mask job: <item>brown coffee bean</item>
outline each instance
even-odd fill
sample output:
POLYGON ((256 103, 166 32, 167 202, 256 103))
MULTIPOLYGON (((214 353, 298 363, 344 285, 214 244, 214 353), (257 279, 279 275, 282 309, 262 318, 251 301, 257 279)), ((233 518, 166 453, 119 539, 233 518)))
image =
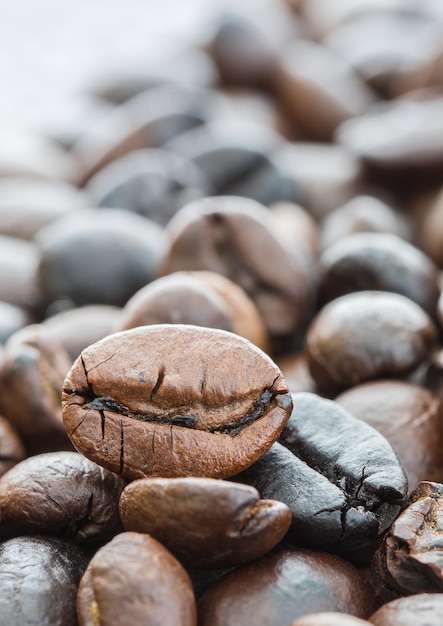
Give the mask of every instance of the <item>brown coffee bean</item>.
POLYGON ((426 313, 416 304, 407 298, 399 294, 375 291, 363 291, 345 295, 332 301, 323 308, 310 325, 306 339, 306 346, 311 374, 320 389, 333 393, 372 379, 391 377, 401 377, 409 374, 430 356, 430 351, 437 338, 435 325, 426 313))
POLYGON ((266 354, 243 338, 225 331, 194 326, 168 324, 145 326, 112 335, 84 350, 73 366, 65 381, 62 401, 64 422, 69 436, 77 449, 93 461, 130 479, 153 476, 174 477, 190 475, 223 478, 235 474, 251 464, 268 449, 279 435, 290 414, 293 403, 280 371, 266 354))
POLYGON ((187 573, 176 559, 159 543, 155 539, 143 534, 129 532, 119 534, 96 553, 89 564, 81 581, 78 592, 77 607, 79 626, 124 626, 131 624, 151 626, 164 625, 196 626, 196 605, 191 582, 187 573))
POLYGON ((193 272, 175 272, 154 281, 136 293, 127 303, 121 313, 121 318, 114 331, 125 330, 143 325, 169 323, 191 324, 230 331, 243 336, 265 351, 269 351, 269 339, 262 320, 255 305, 242 288, 224 276, 212 272, 197 271, 193 272))
POLYGON ((0 477, 15 465, 24 459, 26 455, 24 446, 16 430, 5 418, 0 415, 0 477))
POLYGON ((259 493, 253 487, 215 479, 189 477, 185 478, 158 478, 137 480, 130 483, 121 496, 119 508, 122 521, 126 530, 148 533, 172 552, 180 561, 193 567, 208 568, 223 568, 251 561, 264 555, 277 545, 286 533, 291 522, 291 514, 289 508, 281 502, 261 499, 259 493))
POLYGON ((315 613, 301 617, 290 624, 290 626, 369 626, 369 622, 345 613, 337 613, 327 612, 325 613, 315 613))
POLYGON ((30 457, 18 464, 0 479, 0 535, 1 539, 25 534, 60 535, 84 544, 103 543, 122 530, 118 509, 119 497, 126 484, 123 479, 74 452, 54 452, 30 457))
POLYGON ((380 432, 389 441, 399 458, 407 476, 410 492, 416 487, 419 481, 425 480, 443 482, 443 461, 441 453, 443 446, 443 411, 440 399, 426 388, 409 382, 392 380, 369 382, 349 389, 337 397, 336 401, 355 417, 364 421, 380 432))
POLYGON ((281 237, 286 242, 288 249, 301 247, 314 259, 318 258, 320 247, 320 238, 318 225, 311 215, 303 208, 295 203, 287 202, 278 202, 269 207, 273 218, 274 226, 278 231, 281 237))
POLYGON ((395 600, 385 604, 369 617, 369 622, 377 626, 441 626, 443 618, 443 594, 439 594, 435 593, 431 594, 423 593, 395 600))
POLYGON ((343 612, 360 617, 367 617, 374 608, 374 598, 372 590, 356 568, 346 561, 334 555, 289 547, 284 547, 250 564, 244 565, 225 576, 205 593, 200 599, 198 605, 199 618, 201 626, 225 626, 230 623, 239 626, 245 626, 252 623, 257 626, 289 624, 298 617, 320 611, 333 611, 343 612))

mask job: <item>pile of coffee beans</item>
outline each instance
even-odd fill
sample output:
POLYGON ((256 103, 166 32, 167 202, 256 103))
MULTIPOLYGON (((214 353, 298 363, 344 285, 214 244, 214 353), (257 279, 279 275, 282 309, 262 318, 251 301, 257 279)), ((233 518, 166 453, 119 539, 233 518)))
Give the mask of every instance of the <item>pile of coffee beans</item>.
POLYGON ((442 626, 443 614, 443 12, 440 0, 265 0, 253 11, 236 8, 215 12, 198 40, 164 50, 164 56, 103 73, 83 94, 77 118, 0 150, 0 626, 139 626, 442 626))

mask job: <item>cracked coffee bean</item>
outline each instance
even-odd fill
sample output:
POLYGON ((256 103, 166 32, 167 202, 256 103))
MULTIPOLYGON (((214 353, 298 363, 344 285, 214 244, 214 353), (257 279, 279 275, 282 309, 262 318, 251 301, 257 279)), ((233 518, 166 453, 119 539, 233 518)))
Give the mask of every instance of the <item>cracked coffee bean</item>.
POLYGON ((395 595, 407 595, 419 593, 443 592, 443 484, 423 481, 419 484, 410 497, 408 506, 394 522, 374 556, 373 567, 376 580, 391 593, 395 595))
POLYGON ((377 378, 404 377, 411 373, 429 357, 432 349, 437 340, 437 330, 431 319, 422 308, 404 296, 398 294, 379 291, 361 291, 342 296, 325 305, 311 323, 306 336, 306 348, 311 374, 321 391, 333 394, 358 384, 377 378))
POLYGON ((88 556, 82 549, 75 545, 59 539, 38 537, 17 537, 0 543, 0 623, 10 626, 31 626, 39 624, 71 626, 77 626, 76 603, 77 588, 88 562, 88 556))
POLYGON ((280 500, 289 506, 294 518, 287 538, 295 544, 328 551, 346 553, 370 545, 387 529, 398 514, 407 495, 407 481, 399 460, 387 440, 374 429, 354 417, 334 402, 310 393, 293 394, 294 407, 291 417, 276 444, 251 467, 235 478, 257 488, 262 497, 280 500))
POLYGON ((241 566, 221 579, 202 595, 198 603, 199 621, 200 626, 225 626, 229 625, 242 626, 261 626, 289 624, 298 617, 318 611, 335 611, 366 618, 374 609, 374 594, 369 585, 357 569, 348 562, 335 555, 285 546, 249 564, 241 566))
POLYGON ((126 626, 130 624, 197 626, 195 599, 191 581, 186 571, 167 549, 148 535, 130 532, 120 534, 98 551, 91 560, 80 583, 77 601, 79 626, 126 626))
POLYGON ((126 483, 123 479, 74 452, 55 452, 30 457, 18 464, 0 479, 0 538, 6 538, 23 534, 37 534, 57 536, 64 536, 82 544, 98 544, 103 543, 122 530, 118 509, 119 497, 126 483))
POLYGON ((120 323, 116 324, 114 331, 127 330, 141 325, 172 323, 189 324, 231 331, 246 338, 266 352, 269 352, 269 339, 261 317, 255 305, 242 288, 224 276, 212 272, 196 271, 194 272, 175 272, 154 281, 137 292, 126 304, 122 310, 120 323))
POLYGON ((89 459, 129 479, 153 476, 174 477, 191 475, 224 478, 235 474, 249 466, 266 451, 279 436, 290 414, 292 398, 280 371, 269 357, 246 339, 225 331, 194 326, 172 324, 145 326, 114 334, 87 348, 75 362, 65 381, 62 400, 64 421, 68 435, 76 448, 89 459))
POLYGON ((171 479, 160 478, 136 480, 128 485, 122 494, 119 506, 122 522, 126 530, 147 533, 159 541, 182 562, 196 568, 224 568, 254 560, 270 551, 285 535, 291 523, 291 514, 289 508, 281 502, 261 499, 259 493, 253 487, 207 478, 188 477, 171 479))
POLYGON ((443 594, 432 593, 432 594, 422 593, 394 600, 385 604, 369 617, 369 622, 376 626, 441 626, 443 619, 443 594))

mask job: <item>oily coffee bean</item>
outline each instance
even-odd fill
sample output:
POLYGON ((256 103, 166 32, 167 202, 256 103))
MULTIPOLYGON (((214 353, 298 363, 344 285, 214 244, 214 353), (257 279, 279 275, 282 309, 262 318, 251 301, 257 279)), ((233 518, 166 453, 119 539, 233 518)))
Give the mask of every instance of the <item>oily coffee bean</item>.
POLYGON ((63 626, 77 626, 76 599, 78 585, 88 562, 88 555, 81 548, 60 539, 37 537, 17 537, 0 543, 0 587, 2 591, 0 595, 0 622, 6 626, 31 626, 37 624, 63 624, 63 626))
POLYGON ((334 399, 355 417, 362 420, 380 432, 390 443, 398 456, 407 476, 410 491, 414 490, 420 480, 443 482, 443 459, 441 453, 443 445, 443 410, 440 398, 424 387, 405 381, 387 380, 364 383, 349 389, 334 399))
POLYGON ((0 477, 15 465, 24 459, 26 455, 26 452, 23 444, 17 432, 10 422, 0 415, 0 477))
POLYGON ((104 304, 122 307, 136 291, 153 279, 165 244, 163 231, 157 224, 141 216, 123 211, 90 209, 82 212, 79 216, 72 215, 59 219, 38 232, 37 239, 41 254, 36 280, 40 289, 42 310, 60 302, 67 302, 71 307, 92 304, 104 304))
POLYGON ((279 435, 290 415, 292 400, 280 371, 269 357, 249 341, 229 332, 189 325, 166 324, 145 326, 114 334, 87 348, 75 362, 65 381, 62 399, 63 417, 67 432, 75 447, 87 457, 101 465, 130 479, 153 476, 172 477, 186 476, 229 477, 250 465, 269 448, 279 435))
POLYGON ((387 529, 399 513, 407 495, 407 480, 399 461, 387 440, 374 429, 354 417, 334 402, 310 393, 295 393, 293 397, 294 407, 290 418, 276 444, 252 466, 236 478, 256 487, 262 497, 280 500, 288 505, 293 515, 289 538, 293 544, 335 552, 349 552, 370 545, 387 529))
POLYGON ((60 399, 64 379, 71 365, 71 360, 60 343, 51 338, 44 326, 35 324, 25 327, 10 337, 5 345, 0 365, 0 392, 2 413, 16 429, 21 437, 29 453, 33 454, 55 450, 72 449, 63 424, 60 399))
POLYGON ((310 270, 307 260, 286 249, 274 231, 269 211, 254 201, 245 198, 217 196, 200 200, 181 209, 169 224, 167 230, 170 236, 169 247, 160 265, 160 274, 167 274, 181 270, 206 270, 220 273, 241 286, 256 304, 275 347, 286 348, 305 322, 312 303, 312 290, 310 270))
POLYGON ((259 493, 252 487, 209 478, 188 477, 184 478, 147 478, 131 482, 122 493, 119 508, 122 522, 126 530, 147 533, 168 548, 180 561, 193 567, 208 568, 224 568, 254 560, 273 549, 285 535, 291 522, 291 513, 288 507, 281 502, 261 499, 259 493))
POLYGON ((122 530, 118 509, 119 497, 126 484, 122 478, 90 461, 79 454, 67 451, 43 454, 30 457, 18 464, 0 478, 0 537, 4 538, 27 534, 37 534, 57 536, 64 536, 79 543, 88 544, 101 543, 106 541, 122 530))
POLYGON ((150 536, 137 533, 127 532, 118 535, 106 545, 99 549, 90 562, 81 580, 78 592, 77 607, 79 626, 125 626, 129 624, 146 624, 196 626, 196 609, 191 580, 182 566, 163 546, 150 536))
POLYGON ((343 238, 324 251, 319 261, 319 299, 324 303, 351 292, 367 290, 389 291, 402 294, 418 304, 431 316, 435 318, 440 289, 440 272, 431 260, 415 246, 394 235, 386 233, 356 233, 343 238))
POLYGON ((125 330, 142 325, 170 323, 190 324, 231 331, 248 339, 267 353, 269 349, 269 338, 257 308, 241 287, 222 275, 212 272, 196 271, 194 272, 175 272, 153 281, 135 294, 122 309, 120 321, 115 325, 115 331, 125 330))
POLYGON ((441 626, 443 618, 443 594, 437 593, 430 594, 424 593, 410 596, 394 600, 385 604, 369 617, 369 622, 377 626, 441 626))
POLYGON ((321 390, 333 393, 372 379, 391 377, 403 377, 409 374, 428 358, 437 338, 436 328, 430 317, 414 302, 399 294, 377 291, 361 291, 342 296, 324 306, 311 323, 306 336, 306 348, 311 375, 321 390))
POLYGON ((198 602, 199 624, 203 626, 245 626, 252 623, 257 626, 278 625, 282 624, 289 625, 297 618, 318 611, 338 611, 365 618, 372 613, 374 606, 374 597, 373 592, 358 570, 348 562, 335 555, 289 547, 282 547, 252 563, 241 566, 221 579, 202 596, 198 602))
POLYGON ((344 613, 339 613, 325 612, 323 613, 315 613, 301 617, 290 624, 290 626, 368 626, 370 622, 344 613))
POLYGON ((420 482, 410 496, 409 504, 394 522, 374 556, 373 567, 375 578, 394 595, 408 595, 422 593, 443 591, 442 543, 443 529, 443 483, 420 482))

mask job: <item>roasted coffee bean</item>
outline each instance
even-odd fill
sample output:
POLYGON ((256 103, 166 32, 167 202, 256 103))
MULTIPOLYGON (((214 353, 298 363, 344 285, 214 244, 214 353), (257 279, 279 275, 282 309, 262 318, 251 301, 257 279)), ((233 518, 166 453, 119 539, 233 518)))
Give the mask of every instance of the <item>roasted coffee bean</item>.
POLYGON ((212 272, 197 271, 193 272, 175 272, 152 282, 134 295, 122 309, 120 322, 115 326, 115 331, 125 330, 142 325, 169 323, 191 324, 230 331, 243 336, 265 351, 269 351, 269 339, 262 320, 255 305, 242 288, 224 276, 212 272))
POLYGON ((33 454, 55 450, 72 449, 63 424, 60 398, 64 380, 72 362, 60 343, 51 338, 42 324, 25 327, 10 337, 5 345, 0 366, 0 392, 2 412, 19 433, 29 453, 33 454))
POLYGON ((314 259, 318 258, 320 247, 320 238, 318 225, 311 215, 303 208, 295 203, 285 202, 279 202, 269 206, 273 218, 274 226, 277 230, 289 249, 301 247, 314 259))
POLYGON ((25 458, 26 454, 24 446, 16 430, 5 418, 0 415, 0 477, 15 465, 25 458))
POLYGON ((147 535, 129 532, 120 534, 98 551, 91 560, 80 583, 77 602, 79 626, 94 626, 98 624, 105 626, 125 626, 129 624, 147 625, 186 626, 196 626, 196 606, 190 578, 178 561, 158 542, 147 535))
POLYGON ((301 617, 290 624, 290 626, 369 626, 370 622, 344 613, 338 613, 326 612, 324 613, 315 613, 301 617))
POLYGON ((6 626, 29 626, 37 624, 63 624, 63 626, 77 626, 76 599, 78 585, 88 562, 88 555, 80 548, 61 539, 37 537, 17 537, 0 543, 0 587, 2 591, 0 595, 0 622, 6 626))
POLYGON ((122 307, 136 291, 153 279, 165 244, 163 232, 159 226, 150 220, 125 211, 92 209, 83 211, 80 216, 71 215, 57 220, 40 231, 36 237, 41 253, 37 276, 37 281, 41 294, 41 306, 43 310, 67 301, 69 307, 91 304, 105 304, 122 307))
POLYGON ((171 242, 160 267, 160 274, 167 274, 181 270, 207 270, 219 273, 229 278, 242 287, 255 303, 261 315, 275 348, 284 346, 288 350, 287 346, 305 323, 312 304, 312 288, 309 264, 305 257, 296 256, 286 249, 273 231, 272 222, 268 211, 250 199, 218 196, 213 198, 206 198, 186 206, 177 213, 167 228, 171 242))
POLYGON ((252 487, 209 478, 182 478, 158 478, 137 480, 128 485, 121 496, 119 508, 122 521, 126 530, 147 533, 165 546, 182 562, 193 567, 210 568, 224 568, 254 560, 266 554, 282 540, 292 522, 289 508, 281 502, 261 499, 259 493, 252 487))
POLYGON ((250 465, 267 450, 278 437, 290 415, 292 400, 280 371, 269 357, 246 339, 225 331, 194 326, 169 324, 145 326, 112 335, 84 350, 73 366, 65 381, 62 400, 64 423, 74 446, 86 456, 101 465, 130 479, 154 476, 171 477, 186 476, 229 477, 250 465))
POLYGON ((375 290, 392 292, 402 294, 418 304, 432 317, 436 317, 437 304, 440 293, 440 272, 431 260, 416 247, 395 235, 384 233, 356 233, 342 239, 325 250, 319 260, 319 294, 320 302, 324 303, 351 292, 367 290, 375 290))
POLYGON ((387 529, 399 513, 407 495, 407 480, 399 461, 387 440, 374 429, 354 417, 334 402, 310 393, 295 393, 293 397, 294 406, 292 414, 277 443, 251 467, 237 477, 240 481, 254 485, 263 497, 284 501, 292 511, 293 519, 288 538, 296 545, 336 552, 350 552, 371 544, 387 529))
POLYGON ((392 525, 374 556, 373 567, 375 579, 395 595, 408 595, 420 593, 443 591, 442 543, 443 529, 443 483, 421 482, 411 494, 408 507, 402 512, 392 525))
POLYGON ((422 593, 391 601, 380 608, 369 618, 369 622, 377 626, 441 626, 443 618, 443 594, 430 594, 422 593))
POLYGON ((30 457, 18 464, 0 479, 0 538, 5 538, 27 534, 63 536, 83 544, 103 543, 122 530, 118 509, 119 497, 126 483, 123 479, 74 452, 54 452, 30 457))
POLYGON ((436 328, 430 317, 414 302, 399 294, 376 291, 363 291, 345 295, 332 301, 322 308, 309 327, 306 338, 306 347, 311 375, 321 390, 333 393, 372 379, 391 377, 403 377, 409 374, 428 358, 437 338, 436 328))
POLYGON ((391 381, 376 381, 355 386, 335 398, 338 403, 355 417, 362 420, 380 432, 390 443, 398 456, 407 476, 410 492, 416 487, 419 481, 425 480, 443 482, 443 459, 441 453, 443 446, 443 410, 440 399, 433 393, 424 387, 405 381, 389 380, 391 381))
POLYGON ((223 577, 201 597, 198 604, 199 622, 202 626, 225 626, 233 624, 237 626, 245 626, 252 623, 257 626, 289 624, 297 618, 318 611, 333 611, 343 612, 360 617, 367 617, 373 611, 374 601, 373 592, 358 570, 348 562, 334 555, 289 547, 284 547, 250 564, 244 565, 223 577))

